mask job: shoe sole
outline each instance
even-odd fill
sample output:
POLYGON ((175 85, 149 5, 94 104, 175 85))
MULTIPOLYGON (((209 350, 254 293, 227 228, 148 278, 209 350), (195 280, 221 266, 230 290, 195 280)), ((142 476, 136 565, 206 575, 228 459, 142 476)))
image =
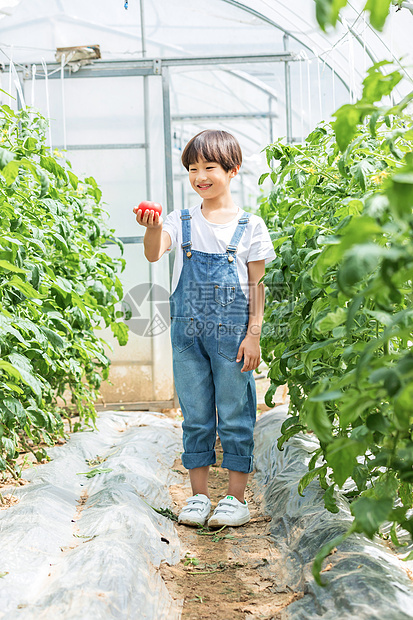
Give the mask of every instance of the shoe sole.
POLYGON ((198 521, 194 521, 189 519, 187 520, 178 518, 178 524, 180 524, 197 527, 199 526, 202 527, 205 523, 207 519, 198 521))
POLYGON ((238 527, 243 525, 250 521, 251 517, 249 514, 248 516, 242 517, 231 523, 227 523, 218 519, 213 519, 211 516, 211 518, 208 522, 208 526, 211 527, 222 527, 225 525, 229 527, 238 527))

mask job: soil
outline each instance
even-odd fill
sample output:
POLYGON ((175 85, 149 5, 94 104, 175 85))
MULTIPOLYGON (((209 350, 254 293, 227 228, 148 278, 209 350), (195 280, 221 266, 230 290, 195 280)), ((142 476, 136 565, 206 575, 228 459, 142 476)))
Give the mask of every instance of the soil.
MULTIPOLYGON (((196 528, 174 523, 184 552, 181 562, 175 566, 162 565, 160 571, 173 599, 183 600, 182 620, 259 620, 274 620, 280 618, 280 611, 304 594, 300 592, 294 592, 286 585, 279 557, 271 540, 269 528, 270 517, 264 514, 260 498, 253 495, 251 479, 245 492, 252 518, 248 524, 236 528, 228 527, 220 531, 210 531, 206 528, 196 528)), ((210 468, 209 485, 210 495, 213 507, 227 494, 228 472, 219 466, 222 461, 222 450, 218 439, 216 449, 218 463, 210 468)), ((170 487, 172 510, 176 515, 185 504, 186 498, 192 494, 188 475, 179 458, 174 465, 174 471, 179 472, 182 479, 180 483, 170 487)), ((268 408, 263 402, 268 380, 257 380, 258 414, 268 408)), ((277 392, 275 400, 279 405, 287 400, 286 390, 282 388, 277 392)))

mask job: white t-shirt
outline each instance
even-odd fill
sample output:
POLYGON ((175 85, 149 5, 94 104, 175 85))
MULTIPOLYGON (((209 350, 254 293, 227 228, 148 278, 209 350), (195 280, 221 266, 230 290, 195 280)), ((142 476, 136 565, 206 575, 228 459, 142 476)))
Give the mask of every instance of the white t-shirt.
MULTIPOLYGON (((270 262, 276 257, 269 233, 262 218, 254 214, 250 214, 250 218, 239 243, 236 255, 239 280, 244 293, 248 298, 248 272, 247 263, 264 259, 266 263, 270 262)), ((238 207, 238 213, 230 222, 223 224, 212 223, 205 218, 199 205, 189 208, 191 231, 192 250, 196 250, 211 253, 225 253, 227 246, 231 240, 243 211, 238 207)), ((172 293, 177 286, 183 265, 182 234, 182 222, 180 217, 181 211, 176 210, 166 216, 162 229, 170 234, 172 242, 168 252, 177 246, 172 281, 172 293)))

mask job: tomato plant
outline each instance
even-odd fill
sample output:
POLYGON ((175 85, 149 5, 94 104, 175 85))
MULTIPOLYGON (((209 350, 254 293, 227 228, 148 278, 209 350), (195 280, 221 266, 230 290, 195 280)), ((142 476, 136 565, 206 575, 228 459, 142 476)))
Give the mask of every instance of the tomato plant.
POLYGON ((413 481, 413 354, 411 349, 413 326, 413 123, 404 113, 413 93, 395 106, 379 106, 376 102, 390 93, 401 77, 399 71, 382 72, 388 63, 379 63, 370 69, 364 82, 363 96, 356 104, 344 106, 337 111, 332 126, 323 123, 310 134, 303 145, 276 143, 266 149, 270 171, 261 176, 260 183, 270 174, 274 188, 261 202, 260 211, 267 223, 278 255, 264 276, 268 295, 262 341, 263 357, 268 364, 271 385, 265 399, 269 406, 278 385, 288 383, 291 400, 290 417, 284 422, 278 444, 280 449, 289 438, 301 431, 316 433, 320 443, 299 486, 300 495, 312 480, 318 477, 327 509, 336 513, 335 489, 344 487, 354 519, 349 532, 326 544, 315 560, 314 575, 319 582, 322 559, 352 531, 363 532, 372 538, 384 521, 390 521, 392 541, 397 544, 397 527, 413 535, 412 499, 413 481))
POLYGON ((33 112, 22 111, 17 114, 7 106, 0 107, 0 345, 0 471, 7 470, 16 477, 21 473, 15 462, 20 450, 31 450, 39 460, 47 456, 40 444, 51 445, 63 431, 62 415, 66 414, 58 399, 70 397, 71 405, 86 424, 95 420, 94 403, 102 378, 107 378, 109 362, 104 349, 104 342, 96 330, 103 326, 110 327, 123 345, 127 340, 127 328, 123 322, 116 321, 115 303, 122 299, 122 287, 117 274, 123 265, 123 259, 111 259, 104 250, 105 243, 116 241, 105 223, 105 212, 101 205, 101 192, 92 176, 80 181, 58 151, 52 154, 45 144, 46 119, 33 112))

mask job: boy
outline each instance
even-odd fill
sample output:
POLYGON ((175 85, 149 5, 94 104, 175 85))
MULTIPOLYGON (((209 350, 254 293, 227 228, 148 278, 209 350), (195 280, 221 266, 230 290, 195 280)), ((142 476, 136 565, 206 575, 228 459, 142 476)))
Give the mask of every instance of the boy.
POLYGON ((253 434, 256 416, 256 395, 253 371, 260 363, 260 336, 264 304, 264 284, 258 284, 265 271, 265 264, 275 257, 269 234, 261 218, 243 211, 234 204, 229 183, 238 174, 242 160, 241 146, 232 135, 224 131, 206 130, 193 137, 182 152, 182 163, 189 173, 190 184, 203 201, 198 206, 168 214, 163 225, 162 217, 152 211, 137 211, 136 221, 147 228, 144 239, 145 256, 151 262, 157 261, 167 251, 177 246, 170 300, 174 380, 184 419, 182 463, 189 471, 193 494, 179 515, 179 522, 189 525, 203 525, 208 518, 211 507, 208 490, 209 466, 215 462, 215 445, 217 428, 224 454, 222 466, 230 471, 228 493, 218 504, 208 522, 211 527, 240 526, 250 520, 250 513, 244 496, 249 474, 252 470, 253 434))

